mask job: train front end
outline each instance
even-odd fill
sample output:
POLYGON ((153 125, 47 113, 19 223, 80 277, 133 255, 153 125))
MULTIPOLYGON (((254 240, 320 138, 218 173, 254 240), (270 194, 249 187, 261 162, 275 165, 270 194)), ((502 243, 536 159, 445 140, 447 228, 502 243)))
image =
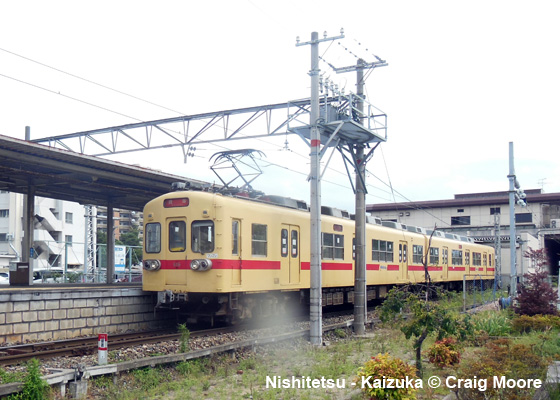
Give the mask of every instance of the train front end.
POLYGON ((227 295, 220 296, 220 292, 224 286, 223 275, 218 269, 213 269, 213 261, 219 258, 216 240, 216 195, 204 192, 188 191, 167 193, 147 203, 144 209, 143 290, 158 292, 158 307, 184 310, 188 314, 216 315, 227 300, 227 295), (196 304, 196 310, 188 309, 196 304))

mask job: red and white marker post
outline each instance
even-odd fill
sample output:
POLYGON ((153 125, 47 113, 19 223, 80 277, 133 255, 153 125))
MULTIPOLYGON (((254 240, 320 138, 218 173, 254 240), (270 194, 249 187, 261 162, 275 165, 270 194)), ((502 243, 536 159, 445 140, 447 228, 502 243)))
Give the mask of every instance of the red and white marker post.
POLYGON ((108 340, 108 334, 99 334, 98 337, 98 364, 101 365, 106 365, 107 363, 108 340))

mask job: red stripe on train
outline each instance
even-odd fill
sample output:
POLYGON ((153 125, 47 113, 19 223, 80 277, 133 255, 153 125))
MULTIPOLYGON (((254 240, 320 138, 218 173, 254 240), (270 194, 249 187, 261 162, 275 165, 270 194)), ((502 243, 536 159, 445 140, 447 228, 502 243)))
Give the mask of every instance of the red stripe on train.
MULTIPOLYGON (((228 269, 265 270, 280 270, 280 261, 253 260, 244 260, 243 262, 236 260, 210 259, 212 262, 212 269, 228 269)), ((191 260, 161 260, 161 270, 190 269, 190 264, 191 260)))
MULTIPOLYGON (((424 271, 424 266, 420 265, 410 265, 408 268, 409 271, 424 271)), ((429 266, 428 269, 428 271, 442 271, 443 269, 443 267, 439 266, 429 266)))
MULTIPOLYGON (((324 270, 352 270, 353 266, 352 263, 322 263, 321 265, 321 269, 324 270)), ((302 262, 301 265, 301 270, 310 270, 310 262, 302 262)))

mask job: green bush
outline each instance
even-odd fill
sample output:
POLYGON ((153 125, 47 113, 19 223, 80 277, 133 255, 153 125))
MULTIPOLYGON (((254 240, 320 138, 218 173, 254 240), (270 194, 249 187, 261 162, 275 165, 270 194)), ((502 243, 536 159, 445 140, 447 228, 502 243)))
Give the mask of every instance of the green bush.
POLYGON ((391 388, 375 387, 385 385, 374 385, 375 380, 381 381, 388 378, 405 380, 408 376, 409 379, 416 379, 416 368, 397 358, 393 358, 387 354, 380 354, 365 363, 365 365, 358 370, 358 376, 355 381, 361 386, 364 392, 371 399, 392 399, 397 400, 416 399, 416 389, 410 387, 396 388, 391 388), (361 383, 367 380, 372 387, 361 383))
POLYGON ((435 342, 435 344, 428 349, 428 356, 430 363, 434 364, 440 368, 449 367, 458 364, 460 361, 460 354, 456 340, 453 338, 449 337, 435 342))
MULTIPOLYGON (((532 347, 521 344, 514 344, 508 339, 499 339, 487 343, 485 347, 479 350, 474 358, 470 361, 465 363, 457 375, 457 379, 472 379, 476 376, 478 381, 485 380, 486 390, 481 391, 476 388, 458 387, 453 389, 459 400, 480 400, 493 399, 510 400, 531 399, 534 392, 534 388, 518 388, 508 389, 493 387, 494 378, 503 376, 507 379, 545 379, 548 362, 545 358, 538 356, 532 347)), ((483 386, 479 382, 478 387, 483 386)))
POLYGON ((40 365, 38 359, 32 359, 27 362, 26 366, 27 372, 25 376, 23 387, 21 392, 8 396, 8 400, 41 400, 47 398, 48 394, 50 391, 50 387, 46 381, 41 378, 40 365))
POLYGON ((544 331, 552 329, 556 329, 560 328, 560 317, 553 315, 543 315, 537 314, 539 315, 528 316, 530 315, 520 315, 515 317, 512 322, 513 328, 516 332, 521 333, 527 333, 533 331, 544 331))
POLYGON ((472 323, 476 332, 480 335, 483 331, 489 336, 508 336, 512 331, 512 322, 508 314, 504 312, 499 313, 494 311, 495 312, 488 312, 479 314, 472 318, 472 323))

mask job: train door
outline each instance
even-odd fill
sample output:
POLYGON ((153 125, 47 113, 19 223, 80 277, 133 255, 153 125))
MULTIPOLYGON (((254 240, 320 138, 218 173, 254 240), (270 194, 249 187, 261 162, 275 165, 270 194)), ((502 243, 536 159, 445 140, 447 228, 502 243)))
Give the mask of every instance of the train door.
POLYGON ((408 243, 405 241, 400 241, 399 244, 399 268, 401 271, 401 279, 406 280, 408 280, 408 243))
POLYGON ((285 285, 292 284, 296 284, 300 283, 300 231, 298 226, 282 224, 280 239, 281 253, 280 251, 281 259, 281 270, 280 283, 285 285))
POLYGON ((442 259, 441 259, 443 271, 442 270, 442 275, 445 280, 449 279, 448 278, 449 266, 449 251, 448 247, 444 246, 442 249, 442 259))
POLYGON ((233 262, 232 271, 232 285, 241 285, 242 265, 242 260, 241 231, 241 220, 237 219, 232 219, 232 258, 233 262))
POLYGON ((172 270, 165 274, 166 284, 169 285, 187 285, 187 271, 189 268, 184 266, 184 260, 186 259, 187 243, 187 239, 186 235, 187 229, 187 223, 185 218, 172 218, 167 220, 167 243, 162 244, 162 250, 166 250, 168 255, 167 259, 171 261, 172 270))

